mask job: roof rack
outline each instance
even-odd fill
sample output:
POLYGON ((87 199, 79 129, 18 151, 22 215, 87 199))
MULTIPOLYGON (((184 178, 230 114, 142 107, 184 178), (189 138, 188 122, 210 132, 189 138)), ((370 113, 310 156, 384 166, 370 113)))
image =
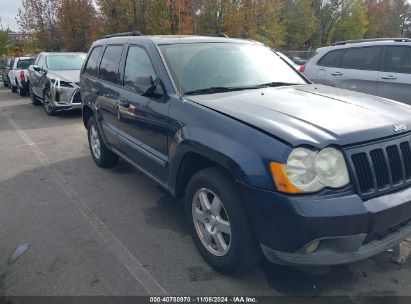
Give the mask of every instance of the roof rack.
POLYGON ((404 42, 411 42, 411 39, 409 38, 375 38, 373 39, 365 39, 355 40, 339 41, 332 43, 331 46, 335 46, 348 44, 353 43, 372 42, 385 41, 404 42))
POLYGON ((214 34, 208 34, 204 36, 215 37, 220 37, 229 38, 229 36, 223 33, 218 33, 214 34))
POLYGON ((143 36, 143 34, 141 32, 137 31, 130 31, 132 32, 127 32, 111 34, 103 36, 103 38, 122 37, 127 36, 143 36))

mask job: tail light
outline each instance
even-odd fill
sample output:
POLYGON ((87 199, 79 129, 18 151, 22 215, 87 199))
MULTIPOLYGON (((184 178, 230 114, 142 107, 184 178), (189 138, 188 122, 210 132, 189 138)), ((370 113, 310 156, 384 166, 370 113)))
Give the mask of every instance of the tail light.
POLYGON ((20 74, 20 79, 21 81, 25 81, 25 75, 24 71, 21 71, 20 74))
POLYGON ((305 70, 305 66, 303 65, 301 65, 299 69, 299 70, 302 74, 305 70))

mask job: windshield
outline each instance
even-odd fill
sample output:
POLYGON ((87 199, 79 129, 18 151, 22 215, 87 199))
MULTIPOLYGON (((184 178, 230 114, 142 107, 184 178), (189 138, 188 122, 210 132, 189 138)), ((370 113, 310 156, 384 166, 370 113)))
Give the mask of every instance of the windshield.
POLYGON ((74 55, 51 55, 47 57, 47 63, 48 69, 53 70, 80 70, 85 59, 86 55, 87 54, 78 54, 74 55))
POLYGON ((198 93, 202 90, 212 93, 222 91, 220 90, 206 90, 212 88, 217 89, 234 90, 237 88, 256 88, 270 84, 282 85, 293 84, 306 84, 305 80, 276 54, 268 48, 262 45, 252 44, 216 43, 201 43, 198 44, 161 45, 160 49, 163 55, 173 77, 177 87, 181 89, 181 94, 198 93))
POLYGON ((28 67, 32 64, 33 60, 31 59, 22 59, 24 60, 19 60, 17 64, 17 69, 28 69, 28 67))

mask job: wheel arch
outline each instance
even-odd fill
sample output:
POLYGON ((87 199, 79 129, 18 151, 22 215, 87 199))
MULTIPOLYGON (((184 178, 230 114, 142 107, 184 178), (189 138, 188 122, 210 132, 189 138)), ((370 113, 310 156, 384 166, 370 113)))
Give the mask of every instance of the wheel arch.
POLYGON ((94 114, 93 110, 87 105, 83 105, 82 110, 82 115, 83 123, 86 129, 89 120, 94 114))
POLYGON ((243 183, 248 183, 247 177, 245 173, 235 161, 219 152, 207 147, 197 145, 196 147, 193 143, 179 147, 179 151, 170 164, 170 178, 171 188, 174 189, 174 193, 177 198, 180 198, 184 196, 187 185, 193 175, 197 172, 203 169, 216 166, 222 169, 236 181, 243 183))

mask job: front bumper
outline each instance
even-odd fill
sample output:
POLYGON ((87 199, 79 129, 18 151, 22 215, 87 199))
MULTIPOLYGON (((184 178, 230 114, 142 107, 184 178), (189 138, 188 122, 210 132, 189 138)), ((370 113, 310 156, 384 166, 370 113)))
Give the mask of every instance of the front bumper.
POLYGON ((53 102, 55 110, 59 112, 62 111, 69 111, 79 109, 81 109, 81 98, 80 91, 79 87, 75 87, 71 88, 67 87, 60 87, 62 88, 52 90, 53 102))
POLYGON ((316 265, 331 265, 347 263, 367 258, 393 247, 411 235, 411 187, 390 194, 364 201, 350 190, 320 195, 310 195, 290 196, 258 189, 242 186, 242 194, 256 235, 261 245, 262 250, 269 261, 283 264, 316 265), (319 240, 319 247, 311 253, 306 249, 319 240))
POLYGON ((411 220, 396 231, 380 239, 365 243, 367 235, 363 234, 351 236, 327 238, 316 240, 320 242, 320 247, 313 253, 300 252, 292 253, 284 252, 273 250, 263 245, 261 245, 265 257, 272 262, 281 264, 300 265, 315 265, 320 266, 335 265, 349 263, 368 258, 387 250, 397 245, 411 235, 411 220))

